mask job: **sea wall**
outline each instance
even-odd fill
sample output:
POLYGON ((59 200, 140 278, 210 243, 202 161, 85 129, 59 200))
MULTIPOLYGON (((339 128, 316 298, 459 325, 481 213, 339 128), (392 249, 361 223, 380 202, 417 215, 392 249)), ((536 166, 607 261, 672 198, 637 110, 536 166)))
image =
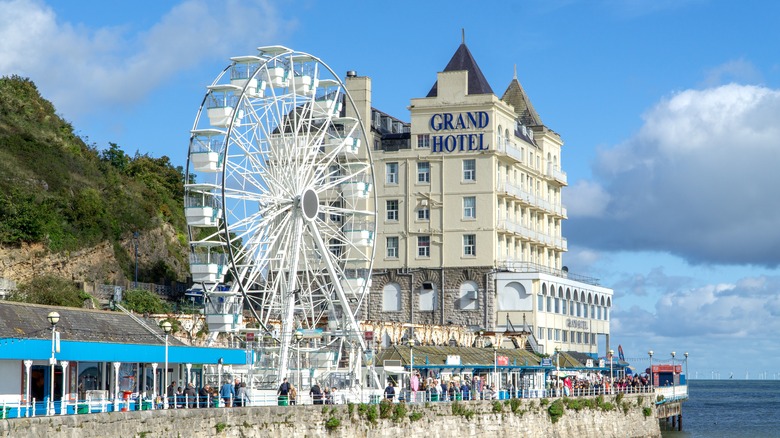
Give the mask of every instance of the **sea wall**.
POLYGON ((627 396, 619 400, 611 396, 598 401, 573 400, 553 424, 555 409, 539 400, 524 400, 512 403, 481 401, 462 403, 431 403, 423 405, 394 405, 383 409, 381 405, 357 405, 224 408, 156 411, 141 411, 0 420, 0 437, 104 437, 108 436, 137 437, 220 437, 329 438, 422 436, 428 438, 459 437, 537 436, 554 437, 654 437, 662 436, 655 415, 648 415, 653 408, 650 396, 627 396))

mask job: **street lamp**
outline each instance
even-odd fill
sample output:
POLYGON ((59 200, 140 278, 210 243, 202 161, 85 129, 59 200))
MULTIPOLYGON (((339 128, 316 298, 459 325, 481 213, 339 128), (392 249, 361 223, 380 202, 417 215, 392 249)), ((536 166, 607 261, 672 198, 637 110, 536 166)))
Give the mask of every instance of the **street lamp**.
POLYGON ((500 389, 500 380, 498 376, 497 365, 497 356, 498 346, 497 344, 493 344, 494 358, 494 374, 495 390, 494 394, 498 395, 497 394, 497 393, 500 389))
POLYGON ((300 331, 296 331, 294 335, 295 340, 297 345, 297 356, 298 378, 298 393, 301 393, 302 389, 302 374, 300 358, 300 344, 304 334, 300 331))
POLYGON ((51 414, 54 414, 54 387, 55 379, 54 379, 56 360, 55 356, 56 344, 56 324, 60 321, 60 316, 58 312, 54 311, 48 313, 47 318, 51 325, 52 333, 52 346, 50 362, 51 369, 50 390, 50 410, 51 414))
POLYGON ((654 385, 654 375, 652 365, 653 350, 649 350, 648 353, 648 354, 650 361, 650 383, 651 389, 654 385))
POLYGON ((556 360, 556 379, 555 383, 556 387, 556 395, 559 395, 558 391, 560 387, 560 368, 559 359, 560 351, 560 347, 556 346, 555 348, 556 360))
POLYGON ((674 359, 676 355, 676 352, 672 351, 671 353, 672 361, 673 381, 672 379, 673 393, 673 400, 677 399, 676 398, 676 392, 675 383, 676 377, 676 369, 674 363, 674 359))
POLYGON ((168 409, 168 404, 167 395, 168 389, 168 336, 170 332, 172 327, 170 322, 166 320, 161 323, 160 326, 165 334, 165 356, 164 379, 164 385, 165 401, 163 409, 168 409))
POLYGON ((133 234, 134 243, 135 265, 135 279, 134 288, 138 288, 138 243, 139 233, 140 232, 136 231, 133 234))
POLYGON ((610 362, 610 393, 612 393, 613 389, 614 380, 613 379, 613 360, 614 350, 610 349, 608 353, 608 357, 610 362))

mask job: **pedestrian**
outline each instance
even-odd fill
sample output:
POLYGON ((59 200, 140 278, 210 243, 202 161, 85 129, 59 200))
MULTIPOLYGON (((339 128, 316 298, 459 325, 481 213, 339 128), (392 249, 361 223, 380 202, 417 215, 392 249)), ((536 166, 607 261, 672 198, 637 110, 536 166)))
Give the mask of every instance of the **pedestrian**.
POLYGON ((394 385, 392 381, 390 381, 384 391, 385 400, 386 399, 390 400, 392 402, 395 396, 395 392, 394 385))
POLYGON ((170 408, 174 407, 176 392, 176 382, 174 379, 167 388, 166 393, 167 403, 170 408))
POLYGON ((319 405, 323 404, 322 397, 322 392, 320 387, 317 382, 314 382, 314 384, 310 389, 310 396, 312 397, 313 403, 313 404, 318 405, 319 405))
POLYGON ((277 391, 278 400, 280 405, 286 405, 289 398, 290 384, 285 376, 277 391))
POLYGON ((208 407, 209 400, 211 392, 211 388, 208 384, 202 387, 201 387, 198 393, 199 401, 199 407, 204 408, 208 407))
POLYGON ((247 406, 247 401, 249 397, 248 389, 245 382, 241 382, 239 385, 239 389, 236 393, 236 400, 237 406, 247 406))
POLYGON ((197 399, 198 395, 196 390, 192 382, 188 382, 186 390, 185 388, 184 393, 185 406, 189 408, 193 408, 197 407, 197 399))
POLYGON ((219 394, 224 403, 225 407, 232 407, 232 401, 235 396, 235 392, 234 385, 227 380, 221 388, 219 394))
POLYGON ((292 405, 296 405, 297 403, 297 391, 296 387, 292 384, 290 384, 289 395, 289 404, 292 405))

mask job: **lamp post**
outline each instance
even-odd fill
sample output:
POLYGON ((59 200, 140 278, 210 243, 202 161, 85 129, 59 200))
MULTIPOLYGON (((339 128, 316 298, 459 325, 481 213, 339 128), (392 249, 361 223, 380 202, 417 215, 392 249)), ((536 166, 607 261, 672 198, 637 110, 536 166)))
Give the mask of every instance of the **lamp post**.
POLYGON ((294 335, 295 340, 297 345, 297 357, 298 379, 298 393, 302 393, 302 373, 300 357, 300 345, 303 338, 303 333, 300 331, 296 331, 294 335))
POLYGON ((650 361, 650 383, 651 389, 654 385, 654 375, 652 365, 653 350, 649 350, 648 353, 648 354, 650 361))
POLYGON ((164 387, 163 391, 165 395, 164 400, 165 398, 163 409, 168 409, 168 401, 167 399, 168 385, 168 336, 172 327, 170 322, 166 320, 161 323, 160 326, 163 330, 165 334, 165 364, 163 372, 164 376, 164 387))
POLYGON ((560 365, 559 363, 560 347, 556 346, 555 348, 556 362, 556 382, 555 380, 556 388, 556 395, 558 395, 558 391, 560 387, 560 365))
POLYGON ((610 349, 608 353, 608 357, 610 362, 610 393, 612 393, 613 389, 614 380, 613 379, 613 360, 614 350, 610 349))
POLYGON ((139 233, 140 232, 136 231, 133 234, 134 244, 135 266, 134 288, 138 288, 138 243, 139 233))
POLYGON ((497 390, 498 392, 500 388, 499 385, 499 381, 497 367, 497 356, 498 346, 497 344, 493 344, 494 358, 494 374, 495 390, 494 394, 497 394, 497 390))
POLYGON ((675 381, 676 369, 674 364, 675 360, 676 352, 672 350, 671 354, 672 360, 672 365, 673 377, 672 381, 673 391, 673 400, 677 399, 676 398, 676 394, 675 381))
POLYGON ((55 354, 56 348, 56 325, 60 319, 59 312, 53 311, 46 316, 51 325, 52 333, 52 346, 50 362, 51 369, 50 390, 50 394, 49 405, 51 414, 54 414, 54 391, 55 377, 54 379, 56 360, 55 354))

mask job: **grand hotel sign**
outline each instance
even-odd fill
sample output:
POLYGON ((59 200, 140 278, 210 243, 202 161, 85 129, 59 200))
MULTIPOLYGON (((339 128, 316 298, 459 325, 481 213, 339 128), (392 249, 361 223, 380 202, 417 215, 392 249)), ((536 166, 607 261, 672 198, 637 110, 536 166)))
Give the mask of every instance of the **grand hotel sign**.
POLYGON ((461 113, 435 113, 430 120, 430 129, 437 134, 431 136, 431 144, 432 152, 445 153, 490 150, 489 143, 485 142, 485 133, 472 131, 484 130, 489 122, 489 114, 484 111, 461 113))

